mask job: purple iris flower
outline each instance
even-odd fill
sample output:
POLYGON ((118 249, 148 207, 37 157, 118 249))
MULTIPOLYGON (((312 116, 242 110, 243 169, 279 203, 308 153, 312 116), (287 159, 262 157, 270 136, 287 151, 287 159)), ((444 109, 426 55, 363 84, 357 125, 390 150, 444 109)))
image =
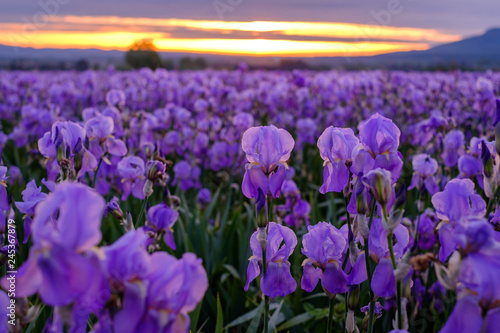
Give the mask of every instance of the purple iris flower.
MULTIPOLYGON (((374 313, 375 318, 380 318, 384 309, 384 308, 379 302, 375 302, 374 313)), ((362 312, 366 314, 364 315, 368 315, 369 313, 370 304, 367 305, 360 308, 361 313, 362 312)))
POLYGON ((203 297, 208 287, 208 278, 200 260, 193 253, 185 253, 180 260, 164 252, 157 252, 150 256, 149 264, 147 269, 148 273, 144 280, 136 280, 129 283, 129 288, 125 290, 123 308, 114 318, 115 331, 126 333, 155 332, 175 333, 180 332, 189 332, 189 325, 190 321, 188 313, 194 310, 203 297))
POLYGON ((304 146, 304 144, 314 144, 315 140, 317 136, 316 131, 317 133, 317 124, 313 119, 309 118, 302 119, 298 119, 296 128, 297 136, 297 147, 300 148, 304 146))
POLYGON ((27 185, 25 189, 22 194, 23 201, 19 202, 15 202, 16 207, 18 208, 21 213, 25 214, 24 219, 24 239, 23 243, 26 243, 28 239, 31 234, 31 225, 33 217, 35 213, 35 208, 39 202, 45 199, 48 194, 41 192, 41 187, 36 187, 36 181, 32 179, 27 185))
POLYGON ((202 206, 204 206, 208 205, 211 201, 211 195, 210 190, 206 188, 202 188, 198 193, 197 199, 197 203, 202 206))
POLYGON ((86 121, 92 118, 96 117, 100 115, 100 113, 98 109, 94 107, 88 107, 86 108, 85 108, 81 111, 83 120, 86 121))
POLYGON ((236 114, 233 119, 232 121, 233 125, 237 127, 240 131, 244 131, 252 126, 254 122, 254 118, 251 114, 243 112, 239 112, 241 113, 236 114))
POLYGON ((140 157, 134 156, 128 156, 121 159, 121 160, 117 165, 117 170, 122 179, 122 186, 123 192, 121 200, 126 200, 131 193, 138 199, 144 199, 144 195, 143 191, 145 180, 145 170, 144 161, 140 157))
MULTIPOLYGON (((291 263, 288 260, 297 245, 297 239, 295 233, 290 228, 270 222, 268 226, 268 241, 266 251, 266 263, 264 263, 267 267, 266 274, 262 277, 261 286, 262 292, 269 297, 285 296, 296 290, 296 282, 291 275, 290 270, 291 263)), ((244 291, 248 291, 250 282, 260 275, 262 267, 262 250, 257 238, 258 230, 252 234, 250 241, 250 246, 253 253, 247 271, 247 279, 244 291)))
POLYGON ((13 185, 17 182, 18 184, 22 184, 23 182, 23 176, 21 170, 17 167, 13 165, 12 164, 9 168, 8 172, 9 176, 9 182, 12 186, 13 185))
POLYGON ((63 158, 70 160, 74 160, 76 155, 80 156, 81 164, 79 167, 79 176, 83 175, 83 173, 93 170, 97 165, 96 157, 83 146, 86 136, 85 129, 79 125, 70 121, 58 121, 54 123, 50 132, 46 132, 42 138, 38 140, 38 148, 41 154, 46 157, 53 160, 63 158))
POLYGON ((178 131, 172 130, 167 133, 161 142, 161 150, 163 154, 168 155, 172 154, 174 152, 178 152, 178 153, 182 151, 180 147, 181 136, 180 135, 178 131))
POLYGON ((289 168, 287 171, 287 178, 283 183, 281 191, 285 198, 285 204, 275 206, 276 211, 278 212, 283 219, 283 222, 298 229, 303 224, 309 225, 309 214, 311 210, 310 203, 302 199, 300 192, 295 182, 292 180, 294 172, 293 168, 289 168))
MULTIPOLYGON (((34 245, 31 249, 29 258, 18 270, 16 296, 21 297, 26 297, 38 292, 41 298, 46 304, 54 306, 64 306, 73 304, 73 313, 71 325, 75 327, 86 327, 87 316, 103 307, 109 296, 109 287, 101 269, 99 261, 94 251, 95 247, 101 239, 100 225, 105 205, 105 201, 97 192, 83 184, 66 182, 62 182, 56 186, 55 190, 36 206, 32 228, 32 237, 34 245)), ((5 277, 1 282, 5 288, 6 284, 5 277)))
POLYGON ((287 166, 286 162, 289 158, 295 143, 291 135, 285 129, 279 129, 274 126, 262 126, 249 128, 243 135, 242 140, 242 149, 246 153, 246 157, 249 162, 246 166, 246 171, 243 179, 242 190, 244 195, 248 198, 256 198, 260 189, 265 197, 270 191, 272 196, 276 198, 280 196, 281 188, 283 182, 285 178, 287 166))
POLYGON ((121 107, 125 105, 126 99, 125 93, 121 90, 115 89, 109 91, 106 95, 106 101, 108 105, 108 106, 117 107, 121 107))
POLYGON ((210 168, 215 171, 219 171, 224 168, 231 166, 233 162, 230 155, 229 156, 230 150, 230 146, 227 142, 218 141, 213 144, 208 153, 208 155, 210 158, 210 168))
POLYGON ((284 219, 284 223, 285 223, 296 228, 300 228, 300 226, 304 224, 307 226, 310 224, 309 219, 309 215, 311 210, 310 203, 305 200, 301 199, 296 201, 292 209, 292 214, 287 215, 284 219))
POLYGON ((444 160, 444 164, 448 167, 452 167, 456 165, 458 161, 459 157, 465 153, 465 148, 464 135, 462 131, 456 130, 452 130, 444 137, 443 152, 441 156, 444 160))
POLYGON ((454 309, 441 332, 454 332, 464 330, 468 332, 495 332, 497 323, 500 318, 500 310, 496 305, 500 299, 500 281, 498 277, 500 273, 500 245, 495 239, 496 232, 486 220, 468 217, 467 221, 455 228, 455 243, 461 247, 461 261, 458 274, 458 280, 466 289, 461 291, 454 309))
POLYGON ((483 183, 482 175, 483 167, 481 159, 470 154, 463 154, 458 160, 458 167, 460 174, 460 178, 470 178, 477 177, 479 181, 480 186, 482 187, 483 183))
POLYGON ((360 143, 354 148, 352 154, 353 163, 351 170, 353 174, 366 173, 371 170, 377 168, 385 169, 391 172, 392 178, 394 184, 400 176, 403 164, 402 156, 398 151, 399 142, 401 133, 399 129, 391 120, 376 113, 367 120, 360 123, 358 127, 360 143))
POLYGON ((460 224, 470 218, 480 218, 484 216, 486 209, 486 204, 482 197, 474 192, 474 183, 469 179, 452 179, 446 186, 443 192, 436 193, 432 198, 432 202, 438 217, 442 220, 451 222, 441 226, 439 230, 439 238, 441 246, 439 253, 439 258, 443 263, 449 255, 453 252, 457 244, 455 240, 456 226, 460 226, 460 224))
POLYGON ((354 147, 360 143, 351 128, 339 128, 330 126, 322 133, 318 140, 317 145, 320 151, 320 155, 324 161, 324 182, 320 189, 320 193, 333 192, 341 192, 348 183, 349 179, 349 168, 352 163, 352 152, 354 147))
POLYGON ((470 216, 475 216, 480 217, 484 216, 486 208, 486 204, 480 195, 476 194, 474 190, 474 183, 469 179, 454 179, 446 184, 444 191, 436 193, 432 197, 432 203, 436 211, 438 217, 443 220, 448 220, 451 222, 457 222, 462 218, 470 216))
POLYGON ((156 233, 165 232, 164 239, 167 245, 175 251, 176 247, 173 236, 173 227, 178 218, 179 214, 177 211, 168 206, 163 202, 159 204, 154 206, 148 209, 147 216, 147 228, 152 230, 156 232, 156 233))
POLYGON ((186 191, 192 188, 200 188, 201 184, 199 178, 201 174, 201 170, 199 166, 193 166, 187 161, 183 160, 178 162, 174 165, 173 169, 175 176, 173 180, 173 185, 178 184, 180 188, 184 191, 186 191))
POLYGON ((435 175, 438 169, 438 162, 428 154, 419 154, 414 156, 412 161, 414 172, 412 177, 411 184, 408 188, 408 190, 415 188, 420 189, 424 186, 428 193, 432 195, 439 191, 439 187, 436 182, 435 175))
POLYGON ((458 276, 458 280, 474 293, 478 298, 486 303, 494 302, 500 300, 500 280, 497 278, 500 273, 500 244, 496 241, 495 236, 496 232, 491 224, 484 219, 470 218, 464 223, 456 227, 454 236, 456 244, 461 248, 461 253, 463 257, 458 276))
POLYGON ((481 138, 473 137, 470 142, 470 147, 466 154, 459 157, 458 164, 458 168, 460 172, 460 178, 468 178, 472 179, 476 177, 478 184, 481 188, 484 188, 483 169, 483 163, 481 159, 482 155, 483 144, 488 151, 491 155, 496 156, 495 147, 495 142, 488 142, 485 138, 481 138))
POLYGON ((500 308, 485 309, 480 306, 474 296, 466 296, 458 300, 451 314, 443 328, 441 329, 440 333, 453 333, 460 332, 481 333, 479 332, 493 333, 498 331, 498 323, 500 320, 500 308))
POLYGON ((144 280, 147 276, 149 272, 150 261, 150 257, 146 249, 146 245, 148 237, 142 229, 132 230, 121 237, 111 245, 103 247, 104 257, 101 264, 113 290, 116 291, 122 291, 126 288, 128 283, 132 283, 139 280, 144 280))
POLYGON ((21 213, 31 215, 33 216, 35 212, 35 208, 38 203, 44 199, 48 194, 41 192, 41 187, 36 187, 36 180, 31 180, 27 185, 25 189, 22 193, 23 202, 16 202, 15 204, 21 213))
POLYGON ((308 232, 303 237, 302 245, 303 243, 302 253, 308 258, 303 262, 304 271, 301 283, 301 288, 310 293, 316 286, 320 278, 324 290, 331 294, 343 293, 348 291, 348 285, 356 285, 362 283, 367 277, 364 254, 360 255, 354 265, 350 274, 348 275, 343 271, 342 266, 347 248, 347 239, 345 235, 331 224, 326 222, 319 222, 318 224, 308 227, 308 232))
POLYGON ((206 155, 209 144, 209 137, 206 133, 200 132, 196 135, 193 146, 193 153, 198 156, 205 155, 206 155))
POLYGON ((102 115, 90 119, 86 122, 85 127, 87 137, 89 140, 90 150, 96 158, 101 158, 105 151, 112 155, 121 156, 126 155, 127 151, 125 144, 122 140, 116 139, 112 136, 114 129, 114 122, 111 117, 103 116, 102 115), (106 150, 103 152, 103 147, 106 150))
POLYGON ((418 245, 420 249, 425 250, 431 250, 433 247, 437 238, 434 232, 434 229, 438 221, 436 216, 434 212, 429 209, 427 209, 424 213, 420 215, 420 218, 418 232, 418 245))

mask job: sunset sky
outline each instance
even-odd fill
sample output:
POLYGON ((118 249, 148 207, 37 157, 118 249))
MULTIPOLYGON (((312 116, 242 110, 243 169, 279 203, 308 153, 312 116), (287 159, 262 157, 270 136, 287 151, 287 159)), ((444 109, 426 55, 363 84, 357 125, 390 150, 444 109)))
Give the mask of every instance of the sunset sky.
POLYGON ((458 40, 466 36, 482 33, 485 29, 498 25, 500 6, 499 0, 483 0, 472 5, 468 0, 383 0, 358 1, 322 0, 143 0, 2 0, 0 7, 0 44, 14 46, 41 48, 92 48, 125 50, 136 40, 146 38, 153 39, 159 51, 246 55, 297 56, 317 56, 370 55, 389 52, 413 50, 424 50, 435 45, 458 40))

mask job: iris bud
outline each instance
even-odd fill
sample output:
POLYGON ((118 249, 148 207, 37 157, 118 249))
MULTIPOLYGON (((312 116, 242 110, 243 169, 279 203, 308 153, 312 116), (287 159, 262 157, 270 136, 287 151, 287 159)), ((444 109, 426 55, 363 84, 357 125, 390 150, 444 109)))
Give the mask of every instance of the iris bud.
POLYGON ((377 168, 367 173, 362 179, 363 184, 369 188, 379 204, 384 206, 388 203, 392 190, 391 173, 385 169, 377 168))
POLYGON ((359 301, 360 289, 360 285, 352 285, 354 286, 349 286, 348 296, 347 301, 347 305, 349 309, 355 309, 357 306, 359 301))
POLYGON ((146 173, 147 179, 153 182, 153 183, 164 178, 165 178, 166 174, 165 175, 166 169, 166 165, 158 160, 153 160, 155 161, 148 161, 146 165, 146 173))
POLYGON ((490 151, 489 150, 484 141, 481 141, 481 148, 482 152, 481 157, 483 165, 483 172, 486 177, 489 178, 493 175, 493 164, 490 151))
POLYGON ((361 176, 358 176, 358 177, 355 184, 354 185, 354 193, 356 200, 356 208, 358 213, 363 215, 367 213, 368 209, 367 191, 361 179, 361 176))

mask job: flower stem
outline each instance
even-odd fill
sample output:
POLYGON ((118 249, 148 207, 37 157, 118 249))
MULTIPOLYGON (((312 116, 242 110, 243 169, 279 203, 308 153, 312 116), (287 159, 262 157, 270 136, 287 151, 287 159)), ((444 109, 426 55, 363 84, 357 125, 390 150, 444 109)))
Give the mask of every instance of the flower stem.
MULTIPOLYGON (((266 295, 264 295, 264 333, 268 333, 269 319, 269 297, 266 295)), ((272 200, 270 196, 267 196, 265 206, 265 228, 264 226, 266 237, 266 241, 267 239, 267 227, 269 224, 269 212, 271 204, 271 200, 272 200)), ((267 268, 266 250, 267 246, 267 240, 266 242, 266 246, 262 246, 262 243, 261 245, 262 251, 262 253, 263 279, 265 275, 267 268)), ((261 282, 262 284, 262 279, 261 282)))
POLYGON ((95 188, 96 181, 98 172, 102 163, 103 159, 102 160, 102 156, 99 161, 98 165, 95 172, 94 173, 93 181, 92 186, 92 188, 95 188))
MULTIPOLYGON (((348 223, 348 228, 349 234, 348 238, 352 234, 352 230, 350 216, 349 212, 347 211, 348 203, 348 198, 344 196, 344 200, 346 212, 346 216, 348 223)), ((350 246, 348 246, 345 258, 342 266, 342 270, 344 270, 347 264, 347 262, 349 259, 350 246)))
MULTIPOLYGON (((398 328, 402 330, 402 323, 401 302, 401 282, 399 279, 396 283, 397 301, 397 316, 398 328)), ((388 232, 387 236, 387 240, 389 248, 393 269, 396 270, 397 266, 394 253, 392 240, 393 234, 388 232)))
MULTIPOLYGON (((367 274, 369 286, 368 287, 370 299, 370 310, 369 314, 368 333, 373 333, 374 312, 375 302, 374 298, 374 294, 371 288, 372 277, 372 273, 370 267, 369 258, 370 260, 369 249, 369 242, 367 237, 364 241, 365 259, 367 274)), ((373 199, 373 204, 371 208, 369 223, 369 229, 370 231, 376 206, 376 200, 373 199)))
MULTIPOLYGON (((264 295, 264 328, 263 332, 266 333, 268 332, 269 309, 269 300, 268 296, 264 295)), ((266 249, 262 249, 262 255, 263 263, 262 267, 263 271, 263 276, 265 276, 266 272, 266 249)), ((261 282, 262 284, 262 279, 261 282)))
POLYGON ((141 208, 140 214, 136 223, 136 228, 140 227, 142 225, 141 220, 142 222, 142 218, 146 209, 147 204, 149 200, 149 197, 146 197, 141 208))
POLYGON ((487 211, 485 216, 487 220, 488 218, 490 213, 493 207, 493 203, 497 200, 496 199, 500 193, 500 186, 499 186, 494 193, 493 198, 490 198, 488 202, 487 211))
MULTIPOLYGON (((421 215, 422 215, 419 209, 417 208, 418 217, 417 218, 417 223, 415 233, 414 245, 412 249, 412 252, 416 252, 418 249, 419 234, 420 220, 421 215)), ((418 191, 417 198, 417 203, 421 198, 420 191, 418 191)))
POLYGON ((333 332, 332 331, 332 323, 334 308, 334 301, 335 297, 329 297, 329 311, 327 323, 327 328, 326 332, 329 333, 333 332))

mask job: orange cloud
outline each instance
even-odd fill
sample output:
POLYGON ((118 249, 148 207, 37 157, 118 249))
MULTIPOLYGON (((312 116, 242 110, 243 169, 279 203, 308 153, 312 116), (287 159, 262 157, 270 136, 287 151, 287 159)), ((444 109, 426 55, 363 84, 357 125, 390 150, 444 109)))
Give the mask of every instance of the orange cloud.
POLYGON ((71 16, 53 16, 48 23, 37 31, 26 33, 24 24, 0 23, 0 44, 41 48, 49 47, 56 48, 85 48, 116 49, 125 50, 136 40, 146 38, 153 39, 159 51, 244 55, 295 56, 307 57, 320 56, 343 56, 372 55, 391 52, 428 49, 431 44, 458 40, 459 36, 442 33, 436 30, 426 29, 362 25, 345 23, 307 22, 274 22, 270 21, 236 22, 177 19, 162 19, 115 17, 71 16), (199 32, 197 38, 175 38, 175 29, 187 29, 195 36, 199 32), (254 36, 265 32, 277 34, 271 39, 265 39, 254 36), (202 38, 202 32, 211 32, 202 38))
POLYGON ((57 22, 61 22, 73 24, 106 24, 130 26, 142 26, 181 27, 205 30, 236 31, 245 31, 266 32, 273 31, 280 32, 287 35, 308 36, 371 39, 404 40, 411 41, 450 42, 461 39, 459 35, 448 34, 442 33, 434 29, 409 28, 345 23, 313 22, 260 21, 244 22, 173 19, 132 18, 111 16, 102 17, 86 16, 62 16, 60 17, 52 17, 50 21, 57 22))

